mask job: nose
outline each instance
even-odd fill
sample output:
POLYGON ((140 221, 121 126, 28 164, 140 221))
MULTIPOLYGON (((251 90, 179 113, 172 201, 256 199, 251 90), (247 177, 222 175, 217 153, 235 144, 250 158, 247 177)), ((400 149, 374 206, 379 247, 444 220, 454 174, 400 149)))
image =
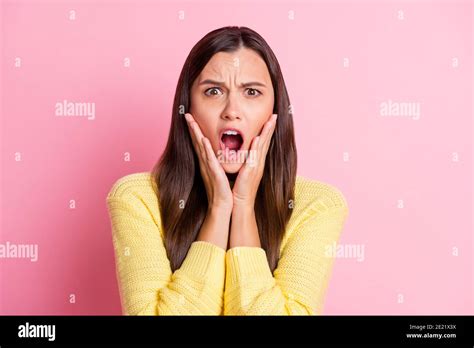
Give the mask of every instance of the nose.
POLYGON ((241 119, 240 115, 233 112, 229 112, 231 113, 223 113, 221 117, 221 118, 225 120, 232 121, 236 119, 241 119))
POLYGON ((241 119, 241 111, 240 109, 238 100, 236 99, 239 97, 230 93, 225 107, 221 115, 222 119, 231 121, 237 119, 241 119))

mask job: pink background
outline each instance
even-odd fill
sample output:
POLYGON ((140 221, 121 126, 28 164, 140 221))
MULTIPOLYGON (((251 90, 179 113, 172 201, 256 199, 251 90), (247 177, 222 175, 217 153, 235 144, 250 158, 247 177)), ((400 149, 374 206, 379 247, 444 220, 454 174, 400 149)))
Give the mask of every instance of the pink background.
POLYGON ((38 260, 0 258, 0 314, 121 314, 110 227, 104 198, 115 180, 127 174, 150 170, 162 151, 167 137, 173 97, 181 66, 193 45, 209 31, 227 25, 249 26, 265 38, 279 59, 293 104, 299 160, 299 174, 334 185, 344 193, 350 210, 340 241, 341 245, 364 245, 364 259, 337 258, 326 298, 324 314, 473 314, 473 213, 472 195, 473 81, 472 58, 473 6, 469 1, 419 2, 361 1, 314 2, 294 1, 240 1, 230 2, 128 1, 2 1, 1 84, 2 108, 1 143, 1 243, 38 244, 38 260), (380 115, 380 103, 390 100, 421 103, 420 119, 380 115), (96 118, 55 116, 55 103, 64 101, 96 103, 96 118), (75 209, 68 208, 70 199, 77 201, 75 209), (124 67, 124 58, 130 57, 130 67, 124 67), (16 152, 21 153, 22 161, 14 161, 16 152), (21 58, 21 67, 15 67, 15 58, 21 58), (130 161, 123 161, 125 152, 130 153, 130 161), (71 10, 75 10, 75 20, 70 20, 71 10), (75 303, 70 303, 70 294, 75 294, 75 303))

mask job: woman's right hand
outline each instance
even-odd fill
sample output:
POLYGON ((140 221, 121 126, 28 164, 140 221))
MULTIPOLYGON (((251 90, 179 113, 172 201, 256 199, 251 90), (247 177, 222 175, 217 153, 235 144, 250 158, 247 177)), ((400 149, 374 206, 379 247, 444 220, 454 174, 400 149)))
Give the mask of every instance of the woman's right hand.
POLYGON ((212 148, 210 141, 205 137, 203 135, 198 124, 190 113, 186 113, 185 118, 187 122, 193 145, 197 154, 199 161, 201 175, 203 179, 208 197, 209 211, 216 211, 231 214, 233 205, 233 196, 228 179, 224 170, 217 158, 212 148))

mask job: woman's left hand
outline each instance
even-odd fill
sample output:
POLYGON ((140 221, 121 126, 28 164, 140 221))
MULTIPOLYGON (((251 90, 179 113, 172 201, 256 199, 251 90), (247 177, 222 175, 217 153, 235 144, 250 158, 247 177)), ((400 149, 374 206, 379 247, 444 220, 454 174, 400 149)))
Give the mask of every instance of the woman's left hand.
POLYGON ((234 203, 234 208, 244 207, 253 209, 258 188, 263 175, 266 157, 272 136, 275 129, 277 117, 277 114, 272 114, 269 119, 265 124, 259 136, 255 137, 252 142, 248 155, 245 162, 239 172, 232 190, 234 203))

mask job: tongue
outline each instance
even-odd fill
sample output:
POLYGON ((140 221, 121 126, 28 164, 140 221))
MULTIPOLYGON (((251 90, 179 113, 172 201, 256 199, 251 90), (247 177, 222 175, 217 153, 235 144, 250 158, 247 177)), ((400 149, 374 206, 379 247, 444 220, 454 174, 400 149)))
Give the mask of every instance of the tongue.
POLYGON ((224 134, 222 138, 222 142, 223 142, 225 146, 231 150, 237 150, 241 147, 242 141, 241 142, 241 137, 237 135, 228 135, 224 134))

